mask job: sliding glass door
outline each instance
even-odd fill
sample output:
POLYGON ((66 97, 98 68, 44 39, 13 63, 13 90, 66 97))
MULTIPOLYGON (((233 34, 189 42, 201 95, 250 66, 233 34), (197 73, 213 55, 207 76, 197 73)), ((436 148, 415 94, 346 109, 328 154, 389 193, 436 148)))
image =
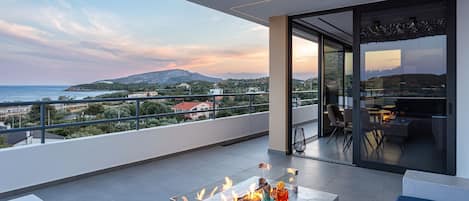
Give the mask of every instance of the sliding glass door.
MULTIPOLYGON (((455 0, 416 0, 414 1, 384 1, 379 3, 357 6, 352 9, 338 12, 304 14, 291 17, 292 31, 292 107, 304 106, 298 101, 308 99, 297 94, 299 83, 307 84, 294 76, 302 60, 298 60, 301 51, 299 43, 293 35, 315 45, 306 52, 316 51, 314 57, 309 58, 313 72, 317 71, 311 86, 313 93, 311 97, 317 97, 319 102, 311 108, 317 109, 309 113, 317 123, 316 137, 307 143, 306 151, 300 154, 317 159, 338 162, 354 163, 358 166, 400 172, 404 172, 407 168, 447 174, 455 174, 455 85, 455 0)), ((299 112, 292 108, 292 138, 295 131, 299 112)))
POLYGON ((361 12, 360 17, 360 70, 360 109, 359 114, 360 128, 358 133, 360 150, 359 156, 362 163, 368 165, 373 165, 398 169, 416 169, 441 173, 448 173, 448 151, 453 148, 451 142, 447 141, 449 135, 455 135, 448 132, 448 118, 451 114, 448 110, 448 87, 449 83, 448 73, 453 67, 448 66, 448 27, 447 9, 446 0, 437 2, 403 7, 361 12))
POLYGON ((321 111, 322 117, 322 131, 320 137, 325 138, 321 148, 324 152, 328 152, 329 158, 336 162, 343 162, 349 164, 353 163, 353 157, 351 145, 352 141, 352 120, 351 118, 352 114, 351 101, 352 92, 351 87, 353 67, 352 54, 347 45, 332 39, 324 38, 323 44, 322 91, 321 111))
POLYGON ((352 92, 351 88, 353 71, 353 56, 351 48, 353 15, 351 11, 310 17, 293 20, 291 41, 292 47, 291 56, 292 76, 291 80, 292 94, 291 98, 292 104, 292 116, 291 120, 292 130, 292 142, 301 142, 301 138, 294 137, 303 131, 307 140, 303 143, 306 147, 304 151, 292 150, 295 154, 321 160, 347 164, 352 164, 353 160, 351 114, 352 92), (341 40, 329 36, 331 35, 341 36, 341 40), (335 26, 331 26, 332 23, 340 23, 335 26), (313 98, 313 102, 309 102, 310 98, 313 98), (303 117, 308 117, 305 122, 303 117))
POLYGON ((318 88, 319 84, 318 77, 318 37, 315 32, 304 29, 294 27, 292 31, 292 66, 291 85, 292 117, 291 122, 292 128, 291 133, 293 145, 292 153, 302 155, 311 154, 314 152, 314 148, 309 144, 318 137, 318 97, 319 99, 318 88))

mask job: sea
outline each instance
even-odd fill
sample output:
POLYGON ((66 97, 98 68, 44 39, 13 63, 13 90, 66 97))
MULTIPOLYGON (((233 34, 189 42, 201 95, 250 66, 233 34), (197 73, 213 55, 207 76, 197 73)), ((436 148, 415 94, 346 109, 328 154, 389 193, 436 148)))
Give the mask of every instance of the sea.
POLYGON ((88 97, 92 97, 100 95, 112 93, 117 91, 65 91, 69 86, 16 86, 0 86, 0 102, 13 102, 22 101, 20 102, 29 101, 36 101, 40 100, 44 98, 49 98, 52 100, 57 100, 61 96, 66 96, 72 98, 76 100, 82 99, 88 97))

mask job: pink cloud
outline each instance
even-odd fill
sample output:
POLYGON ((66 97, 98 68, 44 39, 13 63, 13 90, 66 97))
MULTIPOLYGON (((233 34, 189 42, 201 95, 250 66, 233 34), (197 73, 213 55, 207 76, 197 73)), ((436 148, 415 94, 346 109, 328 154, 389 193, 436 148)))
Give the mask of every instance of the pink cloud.
MULTIPOLYGON (((46 72, 48 67, 61 70, 65 72, 75 72, 77 68, 82 69, 79 75, 83 77, 81 82, 95 81, 96 77, 100 76, 100 79, 158 70, 180 68, 212 75, 219 75, 231 72, 265 73, 267 69, 268 53, 266 47, 249 47, 233 44, 229 47, 216 47, 208 45, 192 44, 176 45, 150 44, 133 37, 125 31, 115 18, 111 15, 90 11, 84 11, 86 19, 78 21, 62 11, 54 8, 45 8, 39 13, 43 16, 34 18, 42 26, 34 27, 0 20, 0 33, 6 40, 24 43, 32 48, 25 51, 19 51, 9 52, 5 50, 13 58, 35 61, 34 64, 41 64, 46 72)), ((261 27, 255 27, 250 31, 261 31, 266 29, 261 27)), ((27 66, 34 66, 31 62, 27 66)), ((62 79, 59 75, 56 79, 62 79)), ((57 75, 62 74, 57 71, 57 75)))

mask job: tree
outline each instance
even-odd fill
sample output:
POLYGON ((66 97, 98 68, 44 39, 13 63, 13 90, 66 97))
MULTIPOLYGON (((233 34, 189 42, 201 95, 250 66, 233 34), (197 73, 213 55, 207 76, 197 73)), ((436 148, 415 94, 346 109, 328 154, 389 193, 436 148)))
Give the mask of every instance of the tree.
POLYGON ((130 111, 128 107, 116 107, 112 108, 106 108, 104 111, 104 116, 106 119, 110 119, 119 118, 127 117, 131 116, 131 115, 130 111))
POLYGON ((159 119, 149 119, 145 120, 144 126, 145 128, 156 127, 161 125, 161 123, 159 119))
POLYGON ((104 131, 94 126, 86 126, 81 128, 76 132, 66 137, 67 139, 83 137, 96 135, 103 134, 104 132, 104 131))
POLYGON ((171 112, 171 108, 164 104, 157 102, 156 102, 147 101, 143 103, 140 108, 140 114, 146 115, 155 114, 167 113, 171 112))
MULTIPOLYGON (((36 122, 40 120, 40 105, 33 105, 31 106, 31 110, 28 114, 28 117, 30 122, 36 122)), ((46 104, 44 107, 45 107, 45 119, 47 120, 48 115, 50 115, 50 118, 55 120, 57 112, 54 106, 46 104)))
POLYGON ((230 111, 226 110, 222 110, 216 113, 216 117, 219 118, 231 116, 234 114, 230 111))
POLYGON ((4 136, 0 136, 0 148, 4 148, 9 147, 11 146, 9 144, 8 145, 4 136))
POLYGON ((160 120, 160 125, 162 126, 167 125, 176 124, 179 122, 174 118, 164 118, 160 120))
POLYGON ((6 125, 10 125, 12 128, 16 128, 20 126, 18 124, 17 122, 19 121, 18 118, 17 118, 14 116, 8 116, 4 121, 4 122, 6 125))
POLYGON ((105 110, 103 105, 98 103, 99 104, 90 104, 86 110, 84 112, 85 114, 90 115, 97 115, 103 113, 105 110))

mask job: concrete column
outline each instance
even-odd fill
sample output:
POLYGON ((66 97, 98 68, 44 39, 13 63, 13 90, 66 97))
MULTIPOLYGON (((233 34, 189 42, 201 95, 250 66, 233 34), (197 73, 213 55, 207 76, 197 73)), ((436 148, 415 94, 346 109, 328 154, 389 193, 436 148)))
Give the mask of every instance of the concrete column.
POLYGON ((269 48, 270 92, 269 98, 270 102, 269 129, 269 151, 282 152, 287 152, 287 141, 288 125, 287 121, 288 109, 288 44, 288 16, 275 16, 270 18, 269 19, 269 25, 270 29, 269 34, 269 48))

